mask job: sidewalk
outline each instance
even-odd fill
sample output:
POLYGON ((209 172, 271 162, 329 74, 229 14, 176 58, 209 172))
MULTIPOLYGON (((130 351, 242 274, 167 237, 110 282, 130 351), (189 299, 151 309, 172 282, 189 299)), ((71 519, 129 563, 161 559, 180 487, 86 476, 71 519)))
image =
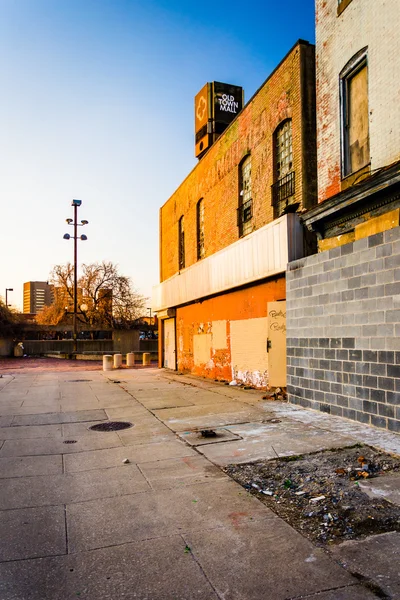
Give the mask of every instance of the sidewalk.
POLYGON ((285 404, 261 400, 263 394, 152 369, 105 372, 100 371, 23 373, 0 378, 0 600, 136 599, 141 600, 285 600, 303 598, 315 600, 371 600, 375 598, 400 598, 399 555, 399 533, 390 533, 357 543, 357 551, 350 545, 335 549, 335 557, 316 547, 221 471, 220 467, 236 463, 347 446, 361 441, 400 455, 400 437, 285 404), (122 431, 96 432, 88 428, 107 420, 128 421, 134 425, 122 431), (222 428, 217 444, 213 438, 201 438, 195 429, 222 428), (362 574, 363 564, 369 572, 362 574))

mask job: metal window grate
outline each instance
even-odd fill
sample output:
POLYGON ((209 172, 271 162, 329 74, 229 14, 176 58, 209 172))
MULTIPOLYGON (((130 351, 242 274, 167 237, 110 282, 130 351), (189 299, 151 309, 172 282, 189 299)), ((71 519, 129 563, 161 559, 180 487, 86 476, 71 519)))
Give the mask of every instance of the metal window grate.
POLYGON ((204 233, 204 201, 202 198, 197 204, 197 259, 200 260, 205 257, 204 233))
POLYGON ((242 231, 242 235, 246 235, 244 234, 249 232, 247 230, 246 224, 249 224, 252 218, 252 198, 246 202, 238 207, 237 212, 237 224, 241 231, 242 231))
POLYGON ((280 179, 274 184, 271 186, 272 192, 272 204, 274 207, 275 218, 281 216, 286 208, 290 204, 289 200, 295 193, 295 173, 296 172, 292 171, 280 179))
POLYGON ((179 269, 181 269, 185 268, 185 245, 184 224, 184 220, 183 215, 179 220, 179 231, 178 235, 179 239, 178 243, 179 261, 179 269))

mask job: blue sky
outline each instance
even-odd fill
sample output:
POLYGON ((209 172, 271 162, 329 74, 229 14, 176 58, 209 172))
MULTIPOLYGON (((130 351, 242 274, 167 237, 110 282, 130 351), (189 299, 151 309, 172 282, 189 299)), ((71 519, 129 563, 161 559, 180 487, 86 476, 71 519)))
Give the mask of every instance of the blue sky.
POLYGON ((72 260, 73 244, 63 240, 63 234, 69 231, 64 219, 72 216, 71 199, 76 198, 83 200, 78 218, 90 221, 84 229, 89 241, 79 243, 79 262, 110 260, 118 264, 122 274, 130 276, 139 292, 150 297, 152 285, 158 283, 158 210, 195 165, 193 100, 195 95, 206 82, 216 80, 243 86, 245 101, 249 99, 299 37, 314 43, 314 0, 287 0, 284 5, 270 2, 236 2, 135 0, 0 0, 0 194, 1 210, 0 249, 0 295, 4 297, 6 287, 14 289, 8 301, 21 309, 23 281, 47 279, 53 266, 72 260))

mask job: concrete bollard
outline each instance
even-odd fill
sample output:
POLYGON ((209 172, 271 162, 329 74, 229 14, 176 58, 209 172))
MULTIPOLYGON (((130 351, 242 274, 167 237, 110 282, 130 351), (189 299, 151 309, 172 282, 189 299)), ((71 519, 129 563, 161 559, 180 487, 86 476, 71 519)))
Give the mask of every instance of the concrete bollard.
POLYGON ((143 360, 143 365, 146 366, 150 365, 151 361, 151 354, 149 353, 143 353, 143 357, 142 362, 143 360))
POLYGON ((131 353, 127 353, 126 358, 126 363, 127 367, 134 367, 135 365, 135 355, 132 351, 131 353))
POLYGON ((122 367, 122 354, 114 354, 113 360, 114 364, 114 368, 116 368, 117 369, 122 367))
POLYGON ((103 355, 103 371, 111 371, 113 368, 113 356, 111 355, 103 355))

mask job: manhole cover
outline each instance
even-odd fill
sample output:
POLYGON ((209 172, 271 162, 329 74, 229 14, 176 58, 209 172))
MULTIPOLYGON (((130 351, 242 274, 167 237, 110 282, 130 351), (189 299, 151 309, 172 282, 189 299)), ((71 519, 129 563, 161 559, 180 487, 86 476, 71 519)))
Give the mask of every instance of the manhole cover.
POLYGON ((77 440, 64 440, 64 442, 62 443, 67 444, 73 444, 77 443, 77 440))
POLYGON ((116 431, 125 429, 129 428, 133 426, 133 424, 129 422, 123 422, 121 421, 115 422, 109 421, 111 422, 105 422, 96 424, 88 428, 91 430, 103 432, 116 431))

